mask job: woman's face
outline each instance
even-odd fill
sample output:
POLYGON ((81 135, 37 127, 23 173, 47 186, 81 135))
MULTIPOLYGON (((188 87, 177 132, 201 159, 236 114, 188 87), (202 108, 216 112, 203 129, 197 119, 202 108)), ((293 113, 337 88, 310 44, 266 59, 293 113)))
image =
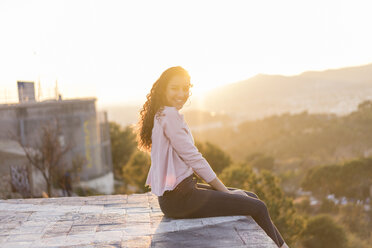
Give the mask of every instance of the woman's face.
POLYGON ((181 109, 186 102, 189 96, 190 81, 189 77, 181 75, 175 75, 177 76, 173 76, 170 80, 166 88, 165 98, 166 97, 167 106, 176 107, 178 111, 179 110, 181 109))

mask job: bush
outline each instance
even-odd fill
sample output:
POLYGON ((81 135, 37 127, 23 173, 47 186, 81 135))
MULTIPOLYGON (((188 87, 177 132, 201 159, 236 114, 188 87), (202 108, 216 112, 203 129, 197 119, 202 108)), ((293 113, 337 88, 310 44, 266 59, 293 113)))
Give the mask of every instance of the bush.
POLYGON ((151 164, 151 160, 150 155, 146 153, 141 151, 137 151, 133 153, 129 161, 125 167, 123 167, 122 174, 123 179, 124 177, 125 187, 125 193, 141 193, 145 192, 149 190, 147 186, 145 187, 146 178, 151 164))
POLYGON ((258 174, 254 173, 251 167, 244 163, 240 164, 235 164, 223 170, 221 174, 220 179, 224 182, 226 186, 238 188, 255 192, 259 197, 259 198, 265 202, 268 207, 271 217, 273 221, 283 235, 283 237, 289 245, 294 244, 299 238, 304 228, 304 219, 297 214, 292 202, 291 198, 285 196, 279 185, 279 179, 269 172, 264 170, 258 174))
POLYGON ((330 216, 326 215, 320 215, 310 219, 303 233, 303 246, 306 248, 347 248, 348 246, 346 235, 346 233, 343 228, 334 221, 330 216))

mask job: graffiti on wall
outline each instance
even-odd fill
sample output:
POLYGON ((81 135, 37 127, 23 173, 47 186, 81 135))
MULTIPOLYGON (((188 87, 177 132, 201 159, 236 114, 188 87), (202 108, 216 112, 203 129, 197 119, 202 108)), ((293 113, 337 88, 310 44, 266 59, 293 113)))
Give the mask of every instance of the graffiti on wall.
POLYGON ((91 148, 90 150, 91 145, 90 138, 90 132, 88 127, 89 123, 89 121, 85 121, 84 123, 84 127, 85 143, 85 155, 87 163, 87 167, 90 168, 92 167, 91 148))
POLYGON ((12 166, 10 167, 11 175, 11 182, 12 188, 26 198, 31 197, 31 191, 29 182, 27 169, 26 167, 12 166))

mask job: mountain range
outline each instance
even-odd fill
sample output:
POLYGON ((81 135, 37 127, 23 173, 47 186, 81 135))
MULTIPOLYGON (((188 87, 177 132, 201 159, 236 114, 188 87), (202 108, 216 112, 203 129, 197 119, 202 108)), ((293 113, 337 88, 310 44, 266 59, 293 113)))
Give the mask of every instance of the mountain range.
MULTIPOLYGON (((358 104, 366 100, 372 100, 372 64, 321 71, 309 71, 293 76, 273 75, 259 74, 249 79, 234 83, 228 84, 210 91, 202 97, 192 99, 192 105, 185 110, 186 119, 193 119, 193 126, 197 126, 194 120, 199 120, 200 126, 214 121, 212 120, 221 121, 221 116, 234 122, 241 122, 247 120, 253 120, 276 114, 289 113, 296 113, 306 111, 310 113, 333 113, 339 115, 345 115, 357 109, 358 104)), ((109 119, 125 125, 136 123, 140 106, 122 106, 118 105, 105 108, 108 109, 109 119)))
POLYGON ((307 111, 311 113, 334 113, 339 115, 343 115, 351 112, 356 109, 359 103, 363 101, 372 99, 372 64, 367 65, 322 71, 310 71, 294 76, 270 75, 261 74, 246 80, 226 85, 213 90, 207 93, 203 98, 196 99, 196 106, 203 106, 202 110, 211 111, 217 113, 224 113, 242 119, 256 119, 275 114, 287 112, 292 113, 307 111))

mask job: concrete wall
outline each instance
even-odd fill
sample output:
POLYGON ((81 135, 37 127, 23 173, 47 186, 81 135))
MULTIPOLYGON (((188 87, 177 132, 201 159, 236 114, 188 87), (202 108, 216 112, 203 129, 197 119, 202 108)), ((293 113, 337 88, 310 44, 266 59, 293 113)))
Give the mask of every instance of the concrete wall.
MULTIPOLYGON (((64 162, 66 168, 71 168, 73 159, 77 157, 85 158, 80 177, 82 181, 87 181, 99 178, 112 172, 112 163, 108 129, 107 116, 103 115, 104 118, 98 118, 95 105, 96 98, 80 99, 57 101, 56 100, 39 102, 14 104, 8 105, 0 105, 0 139, 19 139, 26 145, 35 148, 40 141, 42 131, 42 127, 53 121, 58 121, 60 128, 59 140, 63 143, 71 146, 70 151, 66 154, 64 162), (98 120, 107 122, 102 124, 98 120)), ((4 164, 0 161, 0 167, 4 164)))
POLYGON ((84 188, 92 188, 96 189, 101 193, 106 194, 110 194, 114 193, 114 190, 112 186, 114 183, 114 179, 113 174, 112 172, 103 176, 92 180, 86 181, 82 181, 80 182, 80 186, 84 188))

